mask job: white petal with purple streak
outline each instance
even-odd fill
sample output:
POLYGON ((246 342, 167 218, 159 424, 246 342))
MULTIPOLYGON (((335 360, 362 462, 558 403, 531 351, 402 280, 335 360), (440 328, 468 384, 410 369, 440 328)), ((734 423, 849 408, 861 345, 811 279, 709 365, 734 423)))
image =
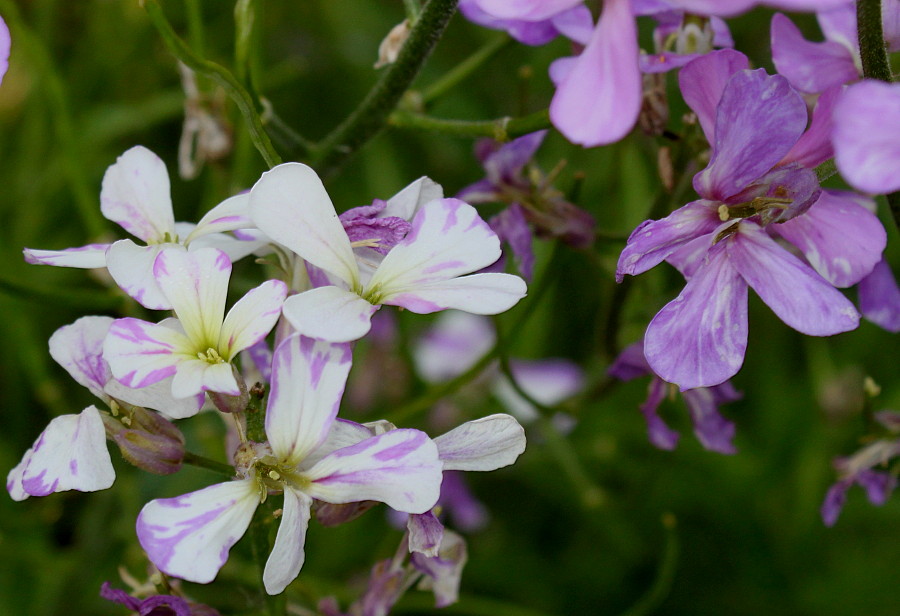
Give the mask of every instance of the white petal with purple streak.
POLYGON ((259 503, 259 493, 255 480, 247 479, 221 483, 177 497, 152 500, 143 507, 137 519, 136 528, 138 538, 149 559, 163 572, 192 582, 205 583, 212 581, 227 559, 229 550, 244 534, 259 503))
POLYGON ((281 593, 291 581, 297 577, 305 559, 304 544, 311 513, 312 499, 304 493, 285 487, 283 511, 271 553, 266 562, 263 575, 263 581, 267 593, 273 595, 281 593))
POLYGON ((223 322, 218 342, 218 349, 228 350, 227 362, 233 359, 238 352, 253 345, 266 336, 274 326, 281 314, 281 308, 287 294, 287 287, 283 282, 276 280, 269 280, 250 291, 237 301, 229 311, 223 322))
POLYGON ((164 324, 154 324, 132 318, 126 318, 113 321, 103 346, 103 354, 114 377, 127 387, 139 388, 153 384, 175 374, 176 366, 181 359, 179 353, 190 348, 190 342, 185 335, 164 324))
POLYGON ((326 440, 336 417, 351 364, 351 350, 348 344, 331 344, 294 334, 282 342, 274 353, 272 382, 265 422, 270 445, 277 458, 289 465, 297 465, 326 440))
POLYGON ((113 321, 112 317, 95 316, 81 317, 72 324, 60 328, 50 337, 49 344, 50 356, 72 376, 75 381, 89 389, 93 394, 102 400, 109 401, 104 391, 105 384, 113 377, 103 357, 103 343, 113 321))
POLYGON ((502 273, 484 273, 464 276, 448 280, 441 280, 421 284, 404 292, 395 293, 383 299, 384 304, 400 306, 417 314, 427 314, 446 309, 456 309, 475 314, 488 315, 498 314, 507 310, 513 306, 526 295, 526 285, 523 279, 514 275, 502 273))
POLYGON ((107 252, 107 268, 112 278, 120 288, 144 307, 154 310, 171 310, 172 305, 159 286, 153 274, 153 265, 161 250, 185 250, 180 245, 171 243, 140 246, 129 239, 114 242, 107 252))
POLYGON ((354 293, 336 286, 323 286, 288 297, 283 304, 283 313, 288 322, 301 334, 314 338, 336 342, 349 342, 363 337, 371 328, 371 317, 378 308, 354 293))
POLYGON ((325 457, 305 473, 313 481, 306 491, 313 498, 337 504, 369 500, 380 501, 399 511, 410 513, 424 513, 433 507, 439 495, 441 479, 441 466, 436 445, 427 435, 418 430, 398 429, 371 438, 354 445, 340 449, 325 457))
POLYGON ((27 263, 66 267, 89 269, 106 267, 106 252, 110 245, 100 243, 60 250, 23 249, 24 258, 27 263))
POLYGON ((79 414, 64 415, 54 418, 41 434, 26 455, 27 461, 21 471, 21 486, 24 493, 33 496, 45 496, 51 493, 70 490, 93 491, 109 488, 114 482, 115 474, 107 448, 105 430, 98 409, 90 405, 79 414))
POLYGON ((525 449, 526 441, 524 429, 513 416, 502 414, 496 414, 468 422, 434 439, 445 470, 488 471, 511 465, 525 449))
POLYGON ((171 201, 169 176, 164 162, 152 152, 143 146, 135 146, 119 156, 115 164, 109 167, 104 175, 100 197, 102 214, 108 219, 117 223, 130 233, 148 243, 156 243, 164 241, 175 241, 174 220, 171 201))

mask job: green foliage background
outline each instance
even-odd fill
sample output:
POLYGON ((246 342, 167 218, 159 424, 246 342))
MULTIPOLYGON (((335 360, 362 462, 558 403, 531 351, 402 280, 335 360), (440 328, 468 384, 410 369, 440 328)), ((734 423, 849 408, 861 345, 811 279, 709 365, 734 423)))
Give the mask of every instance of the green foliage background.
MULTIPOLYGON (((855 488, 836 528, 824 529, 817 511, 833 475, 830 460, 854 452, 866 430, 858 399, 863 375, 871 375, 884 389, 873 407, 900 409, 897 338, 865 322, 857 331, 832 339, 808 339, 787 328, 755 298, 751 303, 751 342, 745 366, 734 382, 746 397, 724 410, 737 424, 736 457, 705 452, 694 439, 681 401, 666 401, 662 412, 684 435, 676 452, 659 452, 648 443, 637 407, 645 395, 646 380, 602 388, 610 357, 605 326, 615 286, 612 273, 621 242, 612 239, 582 253, 560 245, 547 294, 509 350, 512 357, 570 357, 586 368, 593 390, 564 408, 579 420, 566 445, 600 493, 585 494, 537 429, 529 430, 530 446, 515 467, 467 478, 493 516, 488 529, 469 537, 470 561, 463 578, 462 599, 447 614, 545 615, 582 614, 676 614, 893 615, 900 599, 900 499, 874 509, 855 488)), ((121 236, 119 229, 99 216, 99 180, 120 153, 139 143, 159 154, 169 166, 177 220, 194 220, 226 196, 250 187, 264 168, 233 105, 227 107, 236 134, 233 154, 188 183, 175 174, 184 103, 177 67, 137 1, 0 0, 0 11, 13 29, 12 62, 0 92, 0 360, 3 409, 0 468, 11 469, 53 416, 77 412, 93 401, 47 354, 47 338, 58 328, 86 314, 140 314, 135 307, 85 271, 25 265, 22 247, 63 248, 121 236)), ((0 497, 0 615, 124 614, 97 596, 102 580, 117 582, 120 564, 141 578, 145 564, 132 530, 137 511, 149 498, 176 495, 219 480, 206 471, 189 468, 172 477, 151 477, 125 465, 113 451, 118 477, 113 489, 95 494, 65 493, 18 503, 0 497)), ((252 63, 259 88, 286 122, 311 139, 321 138, 353 109, 378 77, 372 67, 380 40, 405 14, 400 0, 262 1, 252 63)), ((439 181, 449 196, 482 176, 470 139, 390 129, 380 134, 332 178, 327 187, 339 210, 385 198, 423 174, 439 181)), ((552 132, 537 158, 546 171, 566 158, 558 186, 571 191, 578 173, 585 174, 576 202, 596 216, 604 233, 622 236, 646 217, 658 191, 654 141, 640 134, 612 147, 582 151, 552 132)), ((545 109, 552 93, 545 71, 551 60, 568 52, 566 42, 557 41, 540 49, 508 44, 478 72, 430 108, 439 117, 479 120, 545 109)), ((312 608, 317 598, 335 593, 346 607, 376 560, 390 556, 400 537, 378 509, 336 530, 311 524, 305 569, 288 591, 289 601, 312 608)), ((163 3, 177 31, 210 59, 231 67, 234 50, 233 2, 202 1, 202 30, 188 28, 187 8, 197 1, 163 3)), ((249 547, 243 541, 213 586, 185 585, 189 593, 228 614, 261 613, 249 547)), ((636 340, 649 319, 681 286, 672 272, 655 271, 633 282, 616 339, 620 346, 636 340)), ((496 35, 456 17, 414 86, 426 87, 496 35)), ((736 45, 762 66, 768 66, 768 12, 758 11, 733 22, 736 45)), ((190 448, 222 459, 221 424, 214 416, 185 423, 190 448)), ((363 410, 347 408, 347 416, 368 419, 389 415, 398 402, 384 396, 363 410)), ((467 398, 469 419, 503 409, 485 392, 467 398)), ((411 591, 396 613, 430 613, 430 594, 411 591)), ((412 340, 430 319, 402 314, 403 334, 412 340)), ((900 263, 896 229, 887 221, 894 271, 900 263)), ((235 292, 252 285, 253 268, 240 266, 235 292)), ((539 281, 550 250, 539 248, 539 281)), ((815 21, 806 17, 801 26, 815 37, 815 21)), ((684 109, 673 95, 673 123, 684 109)), ((429 425, 418 415, 409 427, 429 425)))

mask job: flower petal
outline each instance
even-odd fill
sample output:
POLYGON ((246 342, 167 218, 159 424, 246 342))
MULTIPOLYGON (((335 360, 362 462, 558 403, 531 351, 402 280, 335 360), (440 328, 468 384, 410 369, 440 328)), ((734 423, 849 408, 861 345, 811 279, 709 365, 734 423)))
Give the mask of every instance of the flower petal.
POLYGON ((540 21, 552 17, 581 3, 581 0, 477 0, 478 7, 496 17, 504 19, 516 19, 528 21, 540 21))
POLYGON ((234 374, 235 367, 228 363, 220 363, 212 364, 203 359, 186 357, 179 359, 176 371, 172 380, 172 395, 176 398, 193 398, 206 391, 220 393, 232 396, 239 396, 241 391, 234 374))
POLYGON ((875 264, 879 262, 887 240, 884 228, 879 220, 863 203, 874 206, 871 200, 854 193, 839 191, 823 191, 817 201, 803 214, 774 227, 777 233, 802 251, 810 265, 824 278, 836 287, 847 287, 855 284, 871 272, 875 264))
POLYGON ((11 40, 9 30, 4 20, 0 16, 0 83, 2 83, 2 79, 8 68, 8 60, 10 52, 11 40))
POLYGON ((641 76, 638 65, 638 50, 636 24, 628 0, 606 0, 598 24, 588 44, 559 85, 550 105, 550 117, 555 127, 574 143, 589 147, 616 142, 629 133, 636 122, 640 110, 642 95, 641 76))
POLYGON ((184 241, 185 245, 198 238, 210 234, 241 229, 247 229, 256 228, 250 217, 250 196, 248 191, 226 199, 206 213, 200 220, 184 241))
POLYGON ((511 465, 525 449, 526 441, 524 429, 513 416, 502 414, 495 414, 476 420, 467 422, 435 439, 440 458, 444 465, 444 470, 489 471, 511 465))
POLYGON ((193 251, 178 249, 165 249, 157 256, 153 266, 153 274, 165 296, 170 302, 187 336, 196 347, 212 347, 218 343, 224 317, 227 292, 232 266, 224 252, 211 248, 204 248, 193 251))
POLYGON ((106 252, 110 245, 97 243, 78 247, 60 250, 23 249, 24 260, 30 264, 36 264, 87 269, 101 268, 106 267, 106 252))
POLYGON ((166 574, 199 583, 207 583, 213 580, 226 561, 230 549, 245 532, 259 503, 259 493, 254 479, 245 479, 218 484, 174 498, 152 500, 143 507, 137 519, 136 528, 138 538, 149 559, 166 574))
POLYGON ((100 198, 102 214, 108 219, 118 224, 131 234, 148 243, 170 242, 175 241, 174 220, 171 201, 169 176, 164 162, 152 152, 143 146, 135 146, 119 156, 115 164, 108 168, 103 178, 100 198))
POLYGON ((872 193, 888 193, 900 189, 900 175, 897 171, 900 160, 900 83, 889 84, 871 80, 867 80, 849 87, 835 104, 833 139, 837 167, 845 179, 855 188, 872 193))
MULTIPOLYGON (((500 256, 500 242, 496 235, 480 217, 474 207, 457 199, 448 198, 431 202, 420 209, 412 221, 412 228, 403 240, 386 255, 367 286, 367 293, 375 292, 383 298, 412 289, 428 282, 448 280, 480 269, 495 262, 500 256)), ((384 302, 372 300, 375 304, 384 302)))
POLYGON ((809 128, 804 133, 781 162, 781 164, 795 162, 809 169, 813 168, 833 157, 834 153, 831 138, 833 130, 833 111, 835 103, 844 89, 840 86, 834 86, 822 92, 816 102, 809 128))
POLYGON ((133 318, 127 318, 114 321, 104 342, 103 354, 114 377, 127 387, 138 388, 147 386, 162 380, 175 374, 176 368, 181 359, 177 354, 188 346, 189 342, 185 335, 163 324, 153 324, 133 318))
POLYGON ((51 493, 70 490, 95 491, 109 488, 114 482, 115 474, 107 448, 105 430, 98 409, 90 405, 79 414, 62 415, 53 419, 33 445, 26 465, 22 472, 21 483, 24 492, 32 496, 45 496, 51 493))
POLYGON ((653 371, 664 380, 678 385, 682 390, 718 384, 733 376, 742 365, 747 343, 747 287, 738 274, 720 242, 709 251, 706 263, 698 268, 678 297, 666 305, 653 319, 647 329, 644 341, 645 356, 653 371))
POLYGON ((250 195, 250 214, 257 227, 271 238, 287 247, 310 263, 337 276, 352 286, 358 277, 356 261, 349 241, 332 203, 319 177, 310 167, 299 163, 285 163, 265 172, 252 189, 250 195))
POLYGON ((204 403, 205 395, 201 394, 193 397, 181 398, 174 398, 172 391, 172 385, 173 377, 168 377, 156 383, 140 388, 130 388, 111 378, 105 387, 105 392, 110 396, 125 403, 158 411, 167 417, 173 419, 182 419, 196 415, 204 403))
POLYGON ((705 135, 710 144, 715 142, 716 111, 727 83, 736 72, 749 68, 749 60, 744 54, 731 49, 715 50, 692 61, 681 70, 678 77, 680 87, 684 100, 696 114, 705 135))
POLYGON ((492 323, 485 317, 458 311, 447 311, 440 315, 429 330, 421 337, 413 350, 416 370, 425 381, 432 383, 443 382, 460 375, 471 367, 493 347, 496 337, 492 323))
POLYGON ((808 266, 781 247, 759 227, 745 222, 738 232, 726 241, 728 255, 735 268, 746 282, 760 297, 787 325, 807 335, 826 336, 855 329, 859 322, 859 315, 851 303, 838 291, 808 266))
POLYGON ((663 219, 645 221, 632 232, 619 258, 616 271, 617 282, 621 282, 625 275, 637 275, 650 269, 664 260, 681 246, 694 239, 710 233, 722 223, 716 212, 716 204, 705 200, 698 200, 685 205, 663 219))
POLYGON ((129 239, 117 241, 110 246, 106 254, 107 268, 112 278, 120 288, 144 307, 154 310, 170 310, 172 305, 159 286, 153 274, 153 264, 162 249, 183 250, 178 244, 156 244, 148 246, 139 246, 129 239))
POLYGON ((251 346, 261 340, 271 331, 281 314, 281 308, 287 294, 287 286, 280 280, 269 280, 248 292, 231 308, 224 320, 219 337, 219 349, 228 349, 228 355, 225 359, 229 361, 235 357, 237 353, 251 346))
POLYGON ((443 188, 431 179, 423 176, 411 183, 387 200, 385 209, 381 213, 381 217, 398 217, 408 221, 412 220, 421 207, 425 204, 435 200, 443 198, 443 188))
POLYGON ((767 75, 763 69, 739 71, 727 83, 717 108, 715 136, 712 157, 708 166, 693 178, 694 187, 703 198, 723 201, 736 194, 773 167, 786 155, 805 130, 807 123, 807 111, 805 103, 784 77, 767 75))
POLYGON ((287 487, 284 492, 283 512, 271 553, 265 564, 263 580, 266 591, 269 595, 280 594, 290 582, 296 578, 305 560, 304 544, 311 513, 312 499, 305 494, 287 487))
POLYGON ((858 74, 851 51, 837 42, 827 41, 818 43, 807 41, 789 18, 781 14, 775 14, 772 19, 771 26, 772 58, 778 73, 785 76, 796 89, 809 93, 818 93, 830 87, 857 80, 858 74))
POLYGON ((433 558, 437 556, 445 528, 432 511, 422 514, 409 514, 407 522, 407 527, 409 534, 409 549, 410 553, 417 552, 433 558))
POLYGON ((900 332, 900 289, 887 262, 882 260, 873 267, 873 271, 859 283, 858 292, 860 310, 867 319, 886 330, 895 333, 900 332))
POLYGON ((488 315, 498 314, 507 310, 516 304, 526 293, 526 283, 516 275, 500 273, 482 273, 452 279, 421 284, 408 292, 396 294, 384 300, 385 304, 400 306, 418 314, 427 314, 446 309, 458 309, 475 314, 488 315))
POLYGON ((64 326, 55 331, 49 341, 50 356, 72 376, 75 381, 89 389, 94 395, 107 402, 108 398, 104 391, 105 384, 113 377, 103 357, 103 343, 113 321, 111 317, 89 316, 80 318, 70 325, 64 326))
POLYGON ((284 302, 283 311, 284 316, 297 332, 310 337, 333 342, 349 342, 363 337, 371 328, 371 317, 378 308, 354 293, 336 286, 323 286, 288 297, 284 302))
POLYGON ((269 442, 276 457, 287 464, 296 465, 326 440, 337 414, 351 364, 351 350, 348 344, 332 344, 293 334, 279 345, 274 354, 272 383, 265 422, 269 442))
POLYGON ((322 459, 305 474, 313 481, 307 493, 314 498, 336 504, 370 500, 380 501, 397 510, 408 513, 424 513, 433 507, 439 495, 441 479, 441 466, 436 445, 426 434, 418 430, 398 429, 371 438, 354 445, 340 449, 322 459))
POLYGON ((724 454, 732 454, 737 453, 733 440, 736 429, 734 423, 724 418, 718 411, 718 403, 712 388, 700 388, 684 391, 682 394, 689 409, 694 426, 694 433, 705 449, 724 454))

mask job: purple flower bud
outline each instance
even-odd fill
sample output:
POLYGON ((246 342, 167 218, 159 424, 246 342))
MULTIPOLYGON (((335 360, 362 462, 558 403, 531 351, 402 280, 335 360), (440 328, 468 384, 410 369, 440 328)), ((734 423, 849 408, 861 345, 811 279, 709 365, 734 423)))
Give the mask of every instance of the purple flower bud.
POLYGON ((119 589, 113 588, 108 582, 104 582, 101 587, 100 596, 109 601, 120 604, 141 616, 220 616, 218 611, 206 605, 190 602, 180 597, 172 595, 154 595, 144 599, 138 599, 119 589))
POLYGON ((123 416, 118 419, 105 414, 101 414, 107 434, 119 447, 123 457, 132 464, 142 469, 155 474, 164 475, 175 473, 181 468, 185 450, 184 445, 184 438, 181 432, 173 423, 157 413, 136 406, 130 416, 123 416))

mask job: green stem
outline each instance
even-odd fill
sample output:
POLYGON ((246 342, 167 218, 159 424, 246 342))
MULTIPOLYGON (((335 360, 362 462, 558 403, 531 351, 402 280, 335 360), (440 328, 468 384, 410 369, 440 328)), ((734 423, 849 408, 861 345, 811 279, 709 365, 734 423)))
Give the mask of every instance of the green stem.
POLYGON ((445 94, 471 75, 472 73, 503 48, 513 42, 512 38, 505 34, 501 34, 492 38, 483 46, 453 68, 423 91, 421 98, 422 105, 426 105, 445 94))
POLYGON ((322 175, 328 175, 385 127, 389 115, 411 84, 443 33, 456 8, 458 0, 428 0, 412 27, 408 38, 401 49, 396 62, 390 65, 359 106, 338 126, 322 140, 317 151, 313 152, 312 162, 322 175))
POLYGON ((536 421, 546 442, 549 451, 563 472, 570 480, 577 490, 582 503, 586 508, 591 509, 604 505, 607 501, 605 491, 593 482, 569 443, 552 422, 553 409, 537 401, 520 385, 511 369, 504 337, 499 323, 495 318, 495 327, 497 332, 498 348, 503 350, 498 354, 501 370, 517 394, 530 404, 540 413, 536 421))
POLYGON ((421 11, 421 5, 419 0, 403 0, 404 5, 407 17, 410 23, 414 23, 418 16, 421 11))
POLYGON ((888 82, 892 82, 892 77, 883 34, 881 0, 857 0, 857 11, 858 38, 864 77, 888 82))
POLYGON ((436 118, 423 114, 397 110, 391 114, 388 120, 391 126, 403 129, 427 130, 460 137, 488 137, 498 141, 504 142, 513 138, 551 127, 548 110, 543 110, 524 116, 515 118, 506 117, 485 121, 470 121, 436 118))
POLYGON ((183 463, 212 471, 223 475, 229 478, 234 478, 235 474, 235 470, 232 466, 189 452, 185 452, 183 459, 183 463))
MULTIPOLYGON (((864 77, 891 83, 893 79, 884 38, 882 19, 882 0, 857 0, 857 9, 858 38, 864 77)), ((886 195, 887 202, 896 225, 900 228, 900 190, 886 195)))
POLYGON ((201 0, 186 0, 188 31, 188 36, 191 46, 195 53, 201 56, 205 55, 205 32, 201 4, 201 0))
POLYGON ((677 567, 679 551, 679 545, 676 526, 676 518, 671 514, 666 513, 663 517, 663 523, 666 533, 666 541, 663 553, 654 583, 647 592, 634 605, 624 612, 621 616, 646 616, 656 611, 667 597, 671 589, 677 567))
POLYGON ((82 163, 84 146, 76 140, 72 111, 69 105, 70 98, 66 89, 65 83, 54 64, 51 54, 39 38, 26 25, 16 4, 7 0, 1 0, 0 10, 12 31, 12 36, 15 45, 25 49, 35 65, 30 73, 43 83, 48 102, 53 110, 53 120, 59 145, 64 172, 72 192, 77 211, 90 236, 95 238, 103 235, 108 225, 101 215, 95 189, 89 175, 85 173, 82 163))
POLYGON ((253 47, 253 34, 256 17, 256 0, 238 0, 234 8, 235 28, 235 66, 237 79, 242 83, 252 88, 250 81, 250 60, 253 47))
POLYGON ((222 87, 237 106, 247 124, 252 141, 270 169, 283 161, 274 148, 265 130, 252 98, 247 91, 228 70, 220 65, 197 56, 185 42, 177 36, 164 14, 157 0, 145 0, 144 6, 152 23, 173 55, 192 70, 209 78, 222 87))

